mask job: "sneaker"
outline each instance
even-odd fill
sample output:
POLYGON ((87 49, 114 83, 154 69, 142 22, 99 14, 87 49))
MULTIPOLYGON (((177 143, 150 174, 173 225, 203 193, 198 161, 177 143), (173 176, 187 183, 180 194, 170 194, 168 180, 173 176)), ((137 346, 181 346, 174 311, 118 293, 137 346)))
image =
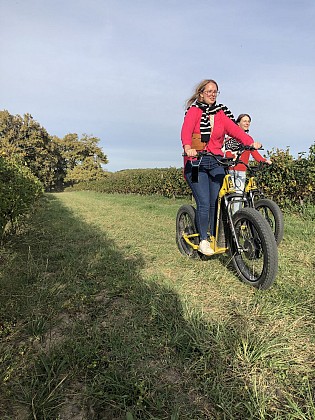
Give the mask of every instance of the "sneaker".
POLYGON ((206 240, 201 240, 199 246, 198 250, 203 254, 209 256, 214 254, 214 250, 210 247, 210 243, 206 240))

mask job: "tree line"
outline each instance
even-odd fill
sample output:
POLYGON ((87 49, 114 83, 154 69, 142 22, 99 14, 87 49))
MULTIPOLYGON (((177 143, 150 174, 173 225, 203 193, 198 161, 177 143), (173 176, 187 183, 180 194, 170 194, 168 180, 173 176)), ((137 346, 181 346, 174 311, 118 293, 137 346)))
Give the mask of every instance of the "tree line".
MULTIPOLYGON (((277 202, 282 209, 296 209, 304 211, 307 206, 315 204, 315 143, 310 146, 308 154, 303 152, 299 153, 298 157, 294 158, 289 149, 284 150, 280 149, 273 149, 266 152, 272 161, 272 165, 265 165, 263 169, 256 173, 256 178, 267 197, 272 199, 277 202)), ((191 196, 191 191, 186 181, 184 180, 182 168, 157 168, 153 169, 129 169, 120 171, 110 174, 110 176, 101 180, 90 182, 81 182, 70 188, 73 190, 93 190, 98 192, 123 194, 130 193, 144 195, 151 195, 155 194, 167 197, 182 197, 191 196)), ((251 165, 256 166, 257 162, 251 162, 251 165)))
POLYGON ((99 138, 85 134, 80 136, 76 133, 71 133, 67 134, 62 138, 49 134, 46 129, 39 124, 31 115, 27 113, 22 116, 10 114, 7 110, 0 111, 0 155, 9 160, 12 160, 28 167, 35 176, 40 180, 46 191, 61 190, 65 187, 73 185, 78 182, 83 181, 92 181, 104 179, 108 174, 102 165, 108 164, 108 159, 99 146, 99 138))

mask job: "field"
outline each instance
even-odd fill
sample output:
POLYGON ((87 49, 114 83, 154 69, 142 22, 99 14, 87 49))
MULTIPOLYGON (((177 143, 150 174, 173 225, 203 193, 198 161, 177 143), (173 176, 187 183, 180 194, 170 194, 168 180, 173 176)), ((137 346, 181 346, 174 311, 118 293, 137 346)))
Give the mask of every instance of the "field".
POLYGON ((0 419, 109 419, 169 419, 173 420, 226 419, 315 419, 315 275, 315 226, 313 220, 285 213, 285 236, 279 248, 279 273, 271 290, 260 291, 241 283, 229 266, 228 256, 214 257, 209 261, 193 260, 184 257, 178 252, 175 241, 175 219, 177 210, 184 200, 126 195, 111 195, 89 192, 66 192, 58 194, 47 194, 17 234, 10 239, 0 251, 1 274, 0 321, 0 419))

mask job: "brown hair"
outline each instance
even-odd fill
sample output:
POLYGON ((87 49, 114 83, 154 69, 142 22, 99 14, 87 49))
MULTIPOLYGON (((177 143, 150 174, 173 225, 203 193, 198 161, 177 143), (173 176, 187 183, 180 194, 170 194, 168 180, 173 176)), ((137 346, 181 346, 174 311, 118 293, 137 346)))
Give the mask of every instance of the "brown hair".
POLYGON ((205 79, 196 86, 194 93, 186 102, 186 106, 187 108, 191 105, 192 105, 194 101, 198 99, 200 95, 204 90, 206 86, 208 83, 212 83, 216 85, 217 89, 218 90, 219 90, 217 82, 211 79, 205 79))
POLYGON ((238 124, 240 122, 243 117, 247 116, 249 119, 251 123, 251 118, 249 114, 241 114, 237 117, 236 122, 238 124))

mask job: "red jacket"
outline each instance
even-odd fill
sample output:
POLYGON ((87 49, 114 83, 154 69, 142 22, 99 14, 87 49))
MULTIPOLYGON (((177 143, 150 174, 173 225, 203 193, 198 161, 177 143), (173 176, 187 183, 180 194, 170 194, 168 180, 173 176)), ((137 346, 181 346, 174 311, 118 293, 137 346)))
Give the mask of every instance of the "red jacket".
MULTIPOLYGON (((246 145, 251 145, 254 141, 252 137, 247 134, 236 124, 221 110, 214 116, 214 126, 211 133, 210 139, 206 146, 205 150, 212 152, 214 154, 223 156, 222 148, 226 134, 236 139, 246 145)), ((195 133, 200 134, 200 122, 202 114, 202 110, 197 107, 191 107, 186 113, 182 127, 181 134, 182 146, 191 145, 192 139, 192 135, 195 133)), ((184 163, 191 158, 185 157, 184 163)))
MULTIPOLYGON (((250 156, 251 156, 258 162, 265 162, 267 159, 260 155, 260 154, 257 150, 251 151, 245 150, 241 155, 240 160, 246 164, 248 164, 250 156)), ((246 171, 247 169, 245 165, 241 163, 240 163, 235 166, 229 169, 232 169, 238 171, 246 171)), ((234 156, 233 152, 227 151, 226 152, 226 157, 234 157, 234 156)))

